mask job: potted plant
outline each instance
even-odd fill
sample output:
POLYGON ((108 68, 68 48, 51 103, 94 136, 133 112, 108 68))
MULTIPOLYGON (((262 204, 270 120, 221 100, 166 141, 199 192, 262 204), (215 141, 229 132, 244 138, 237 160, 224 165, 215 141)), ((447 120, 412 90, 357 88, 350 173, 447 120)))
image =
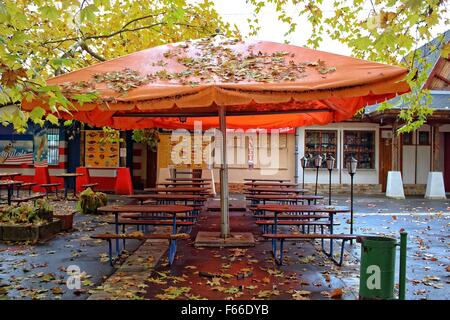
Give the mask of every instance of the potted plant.
POLYGON ((35 201, 33 210, 37 218, 44 220, 49 222, 53 220, 53 208, 50 204, 47 199, 39 199, 35 201))
POLYGON ((87 189, 80 193, 79 198, 77 205, 77 210, 83 214, 97 214, 97 208, 107 205, 107 197, 105 193, 99 192, 94 192, 91 188, 87 188, 87 189))
POLYGON ((61 230, 61 223, 59 220, 53 219, 53 210, 47 201, 43 200, 44 201, 36 201, 33 206, 25 203, 18 205, 14 205, 0 208, 0 240, 5 241, 27 241, 34 243, 47 240, 51 238, 61 230))

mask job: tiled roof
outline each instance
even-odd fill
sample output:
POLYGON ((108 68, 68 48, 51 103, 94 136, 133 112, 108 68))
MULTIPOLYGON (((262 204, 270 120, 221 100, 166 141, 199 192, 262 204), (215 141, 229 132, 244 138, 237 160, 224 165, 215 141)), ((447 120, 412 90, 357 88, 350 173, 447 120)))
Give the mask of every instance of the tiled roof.
MULTIPOLYGON (((439 59, 441 52, 442 45, 450 41, 450 30, 447 30, 446 32, 419 48, 416 53, 421 57, 425 57, 425 63, 421 65, 419 62, 418 69, 421 70, 425 64, 426 65, 431 64, 431 68, 426 72, 431 73, 439 59)), ((431 94, 432 100, 430 107, 439 110, 450 110, 450 91, 442 91, 432 90, 430 94, 431 94)), ((407 108, 408 104, 403 103, 401 96, 399 96, 387 101, 392 104, 394 109, 398 109, 407 108)), ((379 108, 379 104, 374 104, 376 105, 369 106, 365 108, 365 113, 370 114, 374 112, 379 108)), ((414 63, 418 63, 418 58, 416 58, 414 63)))

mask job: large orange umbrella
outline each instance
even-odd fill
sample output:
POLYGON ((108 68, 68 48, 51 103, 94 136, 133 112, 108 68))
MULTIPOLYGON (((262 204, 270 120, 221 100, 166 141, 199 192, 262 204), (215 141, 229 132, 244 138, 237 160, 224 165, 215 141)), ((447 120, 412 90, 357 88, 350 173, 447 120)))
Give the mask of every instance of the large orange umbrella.
MULTIPOLYGON (((93 102, 81 104, 74 103, 76 109, 70 113, 62 113, 61 118, 74 119, 99 127, 108 126, 118 129, 132 129, 156 127, 172 129, 179 128, 192 129, 195 121, 201 120, 203 128, 219 127, 223 133, 228 128, 270 128, 293 127, 342 121, 350 118, 364 106, 380 102, 410 90, 404 79, 407 69, 295 46, 263 41, 242 41, 214 36, 210 38, 155 47, 91 66, 53 78, 47 82, 51 85, 59 85, 68 96, 83 92, 96 92, 100 98, 93 102)), ((222 160, 221 173, 222 235, 229 235, 227 169, 226 164, 222 160)), ((38 105, 48 109, 45 102, 37 101, 23 102, 23 108, 29 110, 38 105)), ((226 148, 222 148, 222 159, 226 159, 226 148)))

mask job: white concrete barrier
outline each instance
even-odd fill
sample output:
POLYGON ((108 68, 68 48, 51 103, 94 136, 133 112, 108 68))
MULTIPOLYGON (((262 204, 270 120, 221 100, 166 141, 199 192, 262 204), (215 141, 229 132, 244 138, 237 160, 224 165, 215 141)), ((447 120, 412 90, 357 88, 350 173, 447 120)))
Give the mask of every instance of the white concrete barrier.
POLYGON ((391 198, 400 199, 405 199, 403 184, 401 173, 400 171, 390 171, 389 170, 387 179, 386 196, 391 198))
POLYGON ((428 176, 426 189, 425 198, 430 199, 446 199, 445 189, 444 182, 443 173, 441 172, 429 172, 428 176))

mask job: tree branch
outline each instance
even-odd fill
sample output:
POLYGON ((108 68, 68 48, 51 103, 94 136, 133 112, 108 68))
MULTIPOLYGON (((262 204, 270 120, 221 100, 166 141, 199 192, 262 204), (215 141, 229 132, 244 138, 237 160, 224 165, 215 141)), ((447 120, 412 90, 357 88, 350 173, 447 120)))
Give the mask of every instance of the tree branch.
POLYGON ((98 54, 99 53, 94 52, 86 43, 86 42, 82 41, 80 44, 80 47, 85 51, 95 58, 100 61, 106 61, 106 59, 98 54))

